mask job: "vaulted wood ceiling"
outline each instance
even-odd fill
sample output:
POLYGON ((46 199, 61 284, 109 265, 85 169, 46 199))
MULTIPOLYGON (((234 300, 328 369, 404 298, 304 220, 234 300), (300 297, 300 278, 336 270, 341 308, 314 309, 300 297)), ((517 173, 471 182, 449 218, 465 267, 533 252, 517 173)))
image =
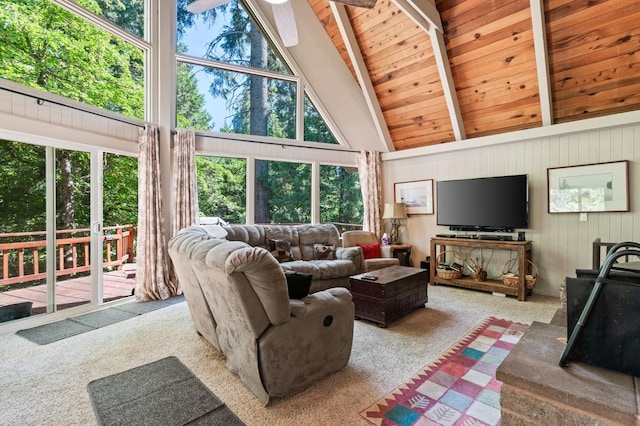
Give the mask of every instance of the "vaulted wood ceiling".
POLYGON ((419 147, 640 109, 640 0, 379 0, 373 9, 345 6, 325 0, 307 0, 364 92, 371 93, 374 112, 377 107, 380 120, 396 150, 419 147))

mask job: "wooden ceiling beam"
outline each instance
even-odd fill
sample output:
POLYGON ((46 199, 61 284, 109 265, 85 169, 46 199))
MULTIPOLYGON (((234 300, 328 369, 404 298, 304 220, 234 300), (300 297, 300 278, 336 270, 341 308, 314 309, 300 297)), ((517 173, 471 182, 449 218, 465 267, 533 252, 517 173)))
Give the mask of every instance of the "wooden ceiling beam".
POLYGON ((443 27, 440 15, 435 5, 433 0, 392 0, 402 11, 413 19, 417 23, 418 23, 417 19, 425 19, 428 23, 426 32, 430 27, 434 27, 441 33, 443 33, 443 27))
POLYGON ((461 140, 466 139, 466 133, 455 86, 448 57, 443 34, 432 27, 431 31, 429 32, 433 47, 434 55, 440 75, 443 90, 453 129, 455 140, 461 140))
POLYGON ((540 104, 542 117, 542 122, 543 126, 553 125, 553 110, 550 80, 550 73, 548 59, 544 5, 542 0, 530 0, 530 6, 533 32, 534 36, 534 45, 538 80, 540 104))
POLYGON ((377 133, 386 146, 389 152, 396 151, 381 108, 372 83, 363 57, 344 5, 330 1, 329 3, 342 37, 362 90, 376 128, 377 133))
POLYGON ((440 77, 445 99, 450 117, 454 135, 456 140, 462 140, 466 138, 466 134, 449 61, 442 31, 442 24, 439 13, 433 4, 432 0, 392 0, 399 8, 430 36, 434 56, 440 77), (428 13, 428 17, 424 16, 428 13))

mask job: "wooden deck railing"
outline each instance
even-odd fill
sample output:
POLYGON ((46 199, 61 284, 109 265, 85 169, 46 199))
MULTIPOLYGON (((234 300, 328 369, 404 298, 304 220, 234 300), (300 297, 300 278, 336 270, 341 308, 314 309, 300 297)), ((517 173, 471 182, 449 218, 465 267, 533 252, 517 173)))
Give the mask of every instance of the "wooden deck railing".
MULTIPOLYGON (((0 286, 41 280, 46 278, 46 272, 41 272, 46 261, 41 254, 45 252, 46 246, 46 231, 33 232, 13 233, 0 234, 0 286), (11 240, 11 242, 1 242, 11 240)), ((91 237, 89 228, 83 229, 61 230, 56 232, 56 243, 58 258, 56 276, 65 276, 91 270, 90 257, 90 243, 91 237)), ((134 241, 136 233, 134 225, 104 227, 103 266, 120 268, 124 263, 132 262, 134 258, 134 241)))

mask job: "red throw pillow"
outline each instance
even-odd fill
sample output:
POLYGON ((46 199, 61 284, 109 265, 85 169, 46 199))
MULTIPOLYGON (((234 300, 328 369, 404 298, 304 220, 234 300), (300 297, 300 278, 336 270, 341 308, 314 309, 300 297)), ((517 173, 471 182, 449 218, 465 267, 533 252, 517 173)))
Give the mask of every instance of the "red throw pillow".
POLYGON ((379 242, 374 244, 366 245, 356 244, 357 246, 362 248, 363 252, 363 255, 364 259, 369 259, 382 257, 380 255, 380 246, 379 242))

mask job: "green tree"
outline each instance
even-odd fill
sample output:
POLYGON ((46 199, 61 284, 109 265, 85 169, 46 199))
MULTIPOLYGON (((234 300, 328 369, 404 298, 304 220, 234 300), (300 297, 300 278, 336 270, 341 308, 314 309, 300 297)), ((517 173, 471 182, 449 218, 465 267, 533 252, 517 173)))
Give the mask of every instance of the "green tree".
POLYGON ((140 119, 144 119, 144 59, 143 52, 46 0, 24 0, 12 1, 0 0, 0 19, 2 39, 0 45, 0 77, 16 82, 140 119))
POLYGON ((246 219, 246 160, 230 158, 197 156, 196 160, 198 189, 198 196, 200 216, 217 216, 228 222, 238 224, 245 223, 246 219))
POLYGON ((320 218, 322 222, 348 223, 351 224, 362 224, 363 220, 363 203, 360 189, 359 178, 356 167, 350 169, 339 166, 334 166, 324 165, 320 167, 320 218))
POLYGON ((256 186, 262 183, 268 201, 270 222, 260 222, 256 216, 256 223, 309 223, 311 219, 311 165, 307 163, 301 163, 266 161, 256 161, 256 186), (258 163, 267 163, 258 173, 258 163))
POLYGON ((0 202, 0 233, 12 233, 45 230, 45 213, 46 209, 45 200, 46 190, 45 183, 45 151, 43 147, 2 140, 0 144, 0 202))
POLYGON ((76 0, 76 2, 91 11, 99 15, 112 22, 140 38, 144 37, 144 11, 145 0, 128 0, 124 1, 118 0, 76 0))
POLYGON ((138 162, 137 158, 128 156, 105 153, 103 161, 103 197, 104 201, 103 216, 104 227, 131 224, 136 226, 138 217, 138 162))
POLYGON ((199 130, 208 130, 213 126, 211 115, 205 110, 205 96, 197 91, 197 83, 193 75, 195 67, 193 65, 182 63, 177 63, 177 104, 176 119, 178 127, 199 130))
POLYGON ((338 143, 333 134, 328 127, 316 108, 307 96, 305 96, 304 103, 305 114, 304 117, 304 140, 318 142, 334 144, 338 143))

